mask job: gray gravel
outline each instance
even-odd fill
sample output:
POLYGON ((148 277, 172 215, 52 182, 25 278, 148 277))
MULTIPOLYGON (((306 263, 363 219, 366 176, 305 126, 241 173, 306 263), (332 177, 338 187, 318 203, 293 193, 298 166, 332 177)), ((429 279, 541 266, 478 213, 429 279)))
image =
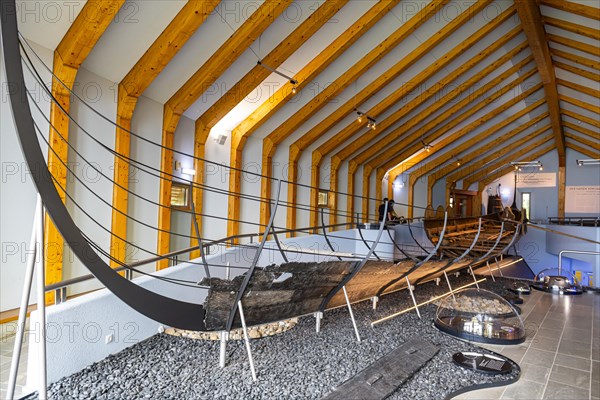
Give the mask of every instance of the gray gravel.
MULTIPOLYGON (((389 398, 394 399, 444 399, 459 390, 481 384, 494 383, 515 379, 519 373, 518 366, 510 375, 490 376, 463 369, 453 364, 451 357, 456 351, 488 351, 441 333, 432 325, 436 307, 431 304, 421 309, 421 321, 413 311, 371 329, 370 322, 412 305, 407 290, 382 297, 378 310, 373 311, 370 302, 364 302, 353 307, 363 342, 357 343, 346 307, 326 312, 320 335, 315 332, 315 322, 313 317, 302 317, 295 328, 282 335, 250 341, 259 380, 253 384, 243 341, 232 341, 228 343, 227 367, 221 370, 218 366, 219 343, 214 341, 200 341, 161 334, 152 337, 51 385, 49 389, 49 398, 60 399, 250 399, 318 399, 411 337, 418 336, 440 346, 440 351, 436 356, 389 398)), ((416 291, 418 301, 423 301, 447 289, 430 283, 418 287, 416 291)), ((468 275, 452 279, 458 286, 468 279, 468 275)))

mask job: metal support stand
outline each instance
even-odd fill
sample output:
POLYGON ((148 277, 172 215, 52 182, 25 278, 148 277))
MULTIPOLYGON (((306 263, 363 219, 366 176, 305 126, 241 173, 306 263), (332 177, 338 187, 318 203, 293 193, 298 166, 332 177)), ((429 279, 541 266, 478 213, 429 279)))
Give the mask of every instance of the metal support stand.
POLYGON ((14 394, 18 369, 18 365, 20 360, 21 350, 25 330, 26 320, 26 316, 34 270, 34 266, 36 261, 37 245, 36 241, 37 235, 38 209, 40 206, 39 198, 38 196, 30 241, 30 248, 34 248, 33 253, 28 254, 26 271, 22 294, 18 319, 16 336, 15 340, 10 368, 7 392, 7 397, 11 400, 14 398, 14 394))
POLYGON ((356 336, 358 342, 361 342, 361 340, 357 326, 353 312, 351 304, 349 300, 345 286, 342 287, 346 301, 350 315, 355 332, 356 336))
POLYGON ((220 345, 219 364, 220 368, 224 368, 226 363, 226 346, 229 336, 229 332, 225 331, 221 331, 220 334, 220 345))
POLYGON ((231 269, 230 266, 230 262, 227 262, 226 267, 226 279, 229 280, 230 280, 231 269))
POLYGON ((480 289, 475 275, 471 265, 469 265, 469 269, 472 276, 474 280, 475 284, 476 285, 478 290, 480 289))
POLYGON ((454 293, 454 292, 451 285, 447 274, 446 271, 443 271, 445 277, 451 294, 454 300, 456 300, 454 293))
POLYGON ((379 303, 379 298, 378 296, 374 296, 373 298, 372 296, 372 306, 373 310, 376 310, 377 309, 378 301, 379 303))
POLYGON ((62 287, 60 288, 59 288, 54 291, 55 295, 55 304, 60 304, 66 301, 67 299, 67 287, 62 287))
POLYGON ((322 321, 323 316, 323 312, 317 311, 319 312, 315 312, 314 315, 316 319, 316 333, 319 333, 320 331, 321 319, 322 321))
POLYGON ((238 303, 238 308, 242 325, 244 336, 245 344, 248 355, 253 381, 257 381, 257 377, 256 374, 250 346, 248 333, 246 324, 241 300, 238 303))
POLYGON ((417 314, 420 319, 421 319, 421 315, 419 309, 414 295, 413 288, 408 278, 409 277, 405 277, 408 286, 409 292, 411 297, 417 314))
POLYGON ((501 277, 503 277, 503 274, 501 270, 499 262, 497 258, 497 256, 495 259, 496 265, 501 277))
POLYGON ((495 278, 492 271, 488 260, 487 262, 486 260, 486 264, 491 277, 494 282, 495 282, 495 278))
POLYGON ((441 279, 438 277, 436 279, 435 277, 435 282, 436 286, 440 286, 441 279))

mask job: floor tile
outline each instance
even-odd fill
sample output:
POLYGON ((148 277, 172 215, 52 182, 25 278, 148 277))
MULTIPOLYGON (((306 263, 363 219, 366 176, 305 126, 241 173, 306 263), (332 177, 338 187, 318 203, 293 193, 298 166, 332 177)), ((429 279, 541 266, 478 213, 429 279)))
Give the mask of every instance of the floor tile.
POLYGON ((538 337, 536 336, 532 341, 531 348, 544 350, 546 351, 555 352, 558 348, 559 342, 559 338, 552 338, 538 337))
POLYGON ((539 383, 528 381, 524 379, 520 379, 520 380, 513 384, 507 387, 501 399, 527 400, 540 399, 543 393, 544 385, 539 383))
POLYGON ((590 373, 587 371, 583 371, 562 366, 558 365, 554 365, 551 372, 549 380, 555 382, 561 383, 574 386, 580 388, 588 388, 590 384, 590 373))
POLYGON ((548 366, 552 365, 555 356, 555 352, 549 352, 541 350, 529 348, 521 361, 524 363, 526 363, 543 366, 548 366))
POLYGON ((592 360, 578 357, 574 357, 569 355, 558 353, 555 360, 555 365, 559 365, 562 366, 576 369, 588 372, 591 370, 591 361, 592 360))
POLYGON ((536 333, 536 337, 541 337, 548 338, 559 339, 561 335, 562 330, 544 328, 540 328, 536 333))
POLYGON ((582 329, 569 327, 565 327, 562 336, 563 339, 575 341, 585 343, 589 345, 592 339, 592 334, 591 330, 587 329, 582 329))
POLYGON ((592 380, 600 382, 600 362, 596 361, 593 361, 592 364, 592 380))
POLYGON ((565 323, 564 321, 559 320, 545 319, 541 325, 540 328, 545 328, 562 330, 565 323))
POLYGON ((558 353, 566 354, 568 355, 585 358, 590 358, 591 352, 590 345, 584 343, 567 340, 561 340, 560 345, 559 343, 558 353))
POLYGON ((521 378, 530 381, 540 383, 545 385, 551 373, 551 368, 544 366, 537 365, 526 363, 521 363, 520 366, 522 371, 521 374, 521 378))
POLYGON ((552 381, 549 381, 546 387, 543 399, 560 400, 582 400, 589 399, 590 393, 588 389, 584 389, 552 381))
POLYGON ((517 363, 520 363, 527 350, 527 347, 523 346, 505 346, 505 347, 501 353, 503 356, 507 357, 517 363))

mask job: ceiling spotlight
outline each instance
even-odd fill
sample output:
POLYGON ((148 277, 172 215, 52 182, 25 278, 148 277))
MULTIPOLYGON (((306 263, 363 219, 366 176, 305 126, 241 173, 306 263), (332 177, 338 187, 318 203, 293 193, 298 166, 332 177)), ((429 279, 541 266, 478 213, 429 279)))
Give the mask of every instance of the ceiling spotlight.
POLYGON ((367 116, 368 124, 367 122, 367 127, 373 130, 377 129, 376 128, 376 121, 372 118, 367 116))
POLYGON ((457 166, 460 166, 461 165, 460 161, 457 161, 457 166))
POLYGON ((297 88, 298 87, 294 86, 292 88, 292 94, 296 94, 297 92, 297 88))
POLYGON ((356 111, 358 116, 357 118, 357 122, 360 123, 362 123, 363 119, 363 113, 359 111, 356 111))
POLYGON ((427 143, 423 140, 421 140, 421 142, 423 145, 423 149, 428 152, 430 152, 432 147, 434 147, 431 144, 427 143))
POLYGON ((539 168, 540 171, 544 170, 543 169, 543 165, 540 165, 539 168))
POLYGON ((361 111, 356 108, 353 110, 356 111, 358 117, 357 118, 357 123, 361 124, 366 117, 367 123, 367 128, 375 130, 376 128, 376 120, 372 117, 361 111))
POLYGON ((289 81, 289 83, 293 85, 292 91, 293 95, 297 93, 297 89, 296 86, 298 83, 298 81, 291 77, 281 72, 276 69, 264 64, 263 64, 261 60, 257 60, 257 65, 259 65, 268 70, 276 74, 285 78, 289 81))

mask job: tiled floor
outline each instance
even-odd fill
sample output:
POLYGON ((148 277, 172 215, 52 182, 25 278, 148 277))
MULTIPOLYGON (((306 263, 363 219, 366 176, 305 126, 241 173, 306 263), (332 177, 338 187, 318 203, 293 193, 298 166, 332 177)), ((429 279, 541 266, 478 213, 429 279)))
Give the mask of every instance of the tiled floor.
MULTIPOLYGON (((4 335, 0 337, 0 399, 6 399, 7 397, 6 393, 8 385, 11 361, 15 339, 15 335, 4 335)), ((22 393, 26 378, 28 352, 27 337, 29 335, 25 335, 25 342, 22 347, 22 352, 20 360, 15 391, 15 398, 18 398, 22 393)))
POLYGON ((586 293, 580 296, 562 296, 533 291, 531 295, 524 297, 525 302, 521 307, 523 311, 522 315, 528 334, 527 340, 520 345, 504 346, 484 346, 516 361, 523 370, 519 381, 509 386, 479 390, 463 394, 454 399, 533 399, 588 400, 600 399, 600 294, 586 293))

